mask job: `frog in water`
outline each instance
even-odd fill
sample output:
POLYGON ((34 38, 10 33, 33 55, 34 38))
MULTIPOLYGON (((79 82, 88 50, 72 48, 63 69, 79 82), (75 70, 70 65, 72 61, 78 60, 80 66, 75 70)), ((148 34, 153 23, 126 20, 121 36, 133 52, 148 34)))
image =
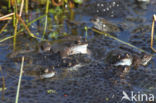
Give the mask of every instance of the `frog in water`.
MULTIPOLYGON (((72 63, 68 63, 68 66, 67 67, 63 67, 55 69, 49 68, 41 70, 39 74, 41 80, 42 79, 47 79, 60 76, 63 75, 65 74, 63 73, 67 74, 71 72, 77 71, 77 70, 83 66, 85 66, 81 63, 77 63, 77 64, 72 63)), ((67 76, 66 74, 65 76, 67 76)))
POLYGON ((48 69, 46 69, 43 71, 41 71, 40 76, 41 79, 45 79, 54 77, 56 73, 54 70, 51 70, 47 68, 48 69))
POLYGON ((135 54, 133 54, 127 53, 120 50, 118 51, 119 50, 114 50, 112 51, 108 54, 108 55, 107 59, 110 64, 112 64, 112 65, 117 67, 118 66, 130 66, 128 67, 132 66, 136 67, 141 66, 139 65, 145 66, 149 63, 152 58, 152 55, 150 54, 144 54, 146 53, 141 54, 139 54, 143 56, 139 56, 135 54), (124 54, 121 54, 122 53, 124 54))
POLYGON ((31 59, 31 65, 28 65, 27 70, 25 70, 25 73, 32 75, 33 75, 32 72, 38 76, 38 75, 42 78, 50 78, 55 76, 57 70, 52 69, 48 66, 55 66, 53 67, 58 69, 66 68, 64 69, 69 68, 70 71, 74 69, 75 70, 79 68, 84 64, 87 62, 84 62, 89 60, 84 57, 88 56, 89 52, 88 46, 88 42, 80 36, 68 36, 53 42, 45 41, 44 41, 37 45, 35 49, 28 52, 18 52, 16 57, 21 57, 21 55, 25 55, 26 53, 26 57, 28 54, 28 59, 31 59), (77 54, 86 54, 84 55, 75 55, 77 54), (82 64, 82 65, 79 64, 83 63, 82 64), (23 54, 20 54, 21 53, 23 54), (39 69, 40 68, 42 69, 39 69))
MULTIPOLYGON (((66 37, 55 42, 42 42, 42 43, 39 48, 40 53, 44 54, 43 55, 48 53, 49 54, 60 55, 61 58, 60 59, 61 62, 59 64, 56 68, 66 68, 66 70, 73 71, 71 70, 76 70, 82 66, 83 66, 83 65, 86 61, 88 62, 85 57, 83 59, 83 55, 75 55, 78 54, 90 54, 90 52, 88 48, 88 44, 87 41, 82 39, 82 37, 78 36, 70 36, 66 37), (82 65, 81 63, 82 61, 82 65)), ((53 70, 49 68, 47 69, 43 69, 40 75, 41 80, 42 79, 51 78, 55 76, 56 74, 56 70, 53 70)))
POLYGON ((140 66, 147 66, 147 65, 150 61, 152 59, 152 55, 150 54, 140 54, 138 55, 134 53, 133 54, 128 52, 129 51, 117 50, 113 50, 111 51, 110 51, 105 59, 105 60, 108 64, 110 69, 110 66, 112 70, 116 72, 115 73, 114 75, 120 78, 120 80, 119 78, 120 83, 129 84, 126 79, 126 74, 127 76, 132 66, 135 70, 136 69, 140 66), (139 56, 140 55, 142 56, 139 56))
POLYGON ((32 53, 38 53, 52 55, 50 54, 55 54, 59 53, 61 57, 61 58, 65 58, 71 55, 78 54, 90 54, 90 50, 88 48, 88 42, 80 36, 67 36, 61 39, 59 39, 55 41, 43 41, 38 44, 37 45, 37 46, 30 50, 20 50, 13 52, 9 55, 9 58, 16 58, 17 55, 32 53))
POLYGON ((91 19, 91 21, 94 25, 94 28, 103 32, 119 32, 120 30, 120 28, 116 25, 108 21, 103 18, 99 17, 95 17, 94 19, 91 19))
POLYGON ((80 36, 70 36, 66 37, 62 39, 52 43, 50 42, 45 42, 41 44, 43 45, 40 45, 41 49, 40 47, 40 51, 44 53, 45 52, 51 51, 53 53, 60 53, 61 57, 64 58, 65 58, 71 55, 78 54, 90 54, 90 52, 88 48, 88 44, 87 41, 80 36))

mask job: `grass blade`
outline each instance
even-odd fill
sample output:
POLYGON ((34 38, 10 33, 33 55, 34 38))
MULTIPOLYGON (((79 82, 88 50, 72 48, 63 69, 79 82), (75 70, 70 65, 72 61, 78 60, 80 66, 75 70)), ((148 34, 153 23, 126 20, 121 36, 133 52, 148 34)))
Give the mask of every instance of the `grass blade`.
POLYGON ((15 103, 18 103, 19 95, 20 88, 22 75, 23 73, 24 60, 24 57, 22 57, 22 61, 20 70, 20 74, 17 88, 16 97, 15 103))

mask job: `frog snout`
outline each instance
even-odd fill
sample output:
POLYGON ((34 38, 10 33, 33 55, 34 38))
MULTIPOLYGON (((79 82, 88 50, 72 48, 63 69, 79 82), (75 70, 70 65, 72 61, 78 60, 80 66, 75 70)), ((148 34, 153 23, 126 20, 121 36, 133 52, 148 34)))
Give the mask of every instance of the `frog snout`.
POLYGON ((97 22, 97 19, 95 18, 91 18, 90 21, 93 22, 97 22))

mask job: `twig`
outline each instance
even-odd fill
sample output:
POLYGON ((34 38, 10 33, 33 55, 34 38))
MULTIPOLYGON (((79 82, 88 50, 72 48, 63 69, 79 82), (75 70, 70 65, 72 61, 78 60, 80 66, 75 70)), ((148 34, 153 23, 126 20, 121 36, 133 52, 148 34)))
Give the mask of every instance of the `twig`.
POLYGON ((31 37, 38 39, 42 40, 40 39, 42 38, 37 37, 30 31, 28 27, 25 23, 23 19, 17 14, 16 15, 21 22, 24 26, 31 37))
POLYGON ((5 28, 6 28, 10 21, 8 21, 2 28, 0 31, 0 35, 2 33, 5 28))
POLYGON ((1 17, 0 16, 0 20, 4 20, 4 19, 13 15, 14 15, 14 13, 10 13, 10 14, 5 15, 1 17))
POLYGON ((26 29, 31 37, 35 37, 33 33, 31 33, 31 32, 27 26, 22 18, 17 14, 16 15, 18 19, 19 19, 26 29))
POLYGON ((20 71, 20 74, 17 88, 16 98, 15 103, 18 103, 19 93, 21 84, 21 80, 23 72, 24 61, 24 57, 23 55, 22 60, 20 71))
POLYGON ((7 18, 0 19, 0 21, 11 20, 13 18, 11 17, 5 17, 7 18))
POLYGON ((22 0, 20 10, 19 16, 22 16, 22 13, 24 5, 24 0, 22 0))

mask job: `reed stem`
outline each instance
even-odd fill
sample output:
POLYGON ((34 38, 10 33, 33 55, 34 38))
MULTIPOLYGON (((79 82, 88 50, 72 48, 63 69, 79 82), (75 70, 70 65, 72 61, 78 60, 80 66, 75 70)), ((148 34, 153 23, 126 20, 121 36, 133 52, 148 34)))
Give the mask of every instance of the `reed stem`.
POLYGON ((16 98, 15 103, 18 103, 19 95, 20 88, 21 84, 22 75, 23 73, 24 61, 24 57, 23 55, 22 60, 20 71, 20 74, 17 88, 16 98))
POLYGON ((95 29, 92 29, 93 31, 98 33, 101 34, 102 34, 115 40, 117 40, 117 41, 129 46, 138 50, 145 53, 147 52, 145 51, 144 50, 137 47, 131 44, 121 40, 107 33, 105 33, 95 29))
POLYGON ((49 8, 49 0, 47 0, 46 4, 46 8, 45 15, 46 13, 45 22, 44 29, 42 39, 44 39, 45 33, 46 35, 47 25, 48 16, 49 8))
POLYGON ((156 18, 156 15, 153 15, 152 27, 151 32, 151 49, 155 52, 156 52, 156 48, 155 50, 153 46, 154 39, 153 41, 154 34, 154 30, 156 18))
POLYGON ((27 0, 25 0, 25 13, 28 14, 28 9, 29 1, 27 0))

